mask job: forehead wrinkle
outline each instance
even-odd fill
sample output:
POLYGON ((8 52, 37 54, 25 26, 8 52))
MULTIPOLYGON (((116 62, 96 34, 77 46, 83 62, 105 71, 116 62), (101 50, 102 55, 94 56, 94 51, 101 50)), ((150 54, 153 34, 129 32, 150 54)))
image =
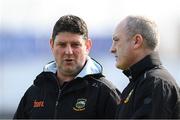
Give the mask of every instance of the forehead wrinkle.
POLYGON ((118 36, 119 32, 116 28, 112 36, 113 41, 114 39, 118 39, 118 36))

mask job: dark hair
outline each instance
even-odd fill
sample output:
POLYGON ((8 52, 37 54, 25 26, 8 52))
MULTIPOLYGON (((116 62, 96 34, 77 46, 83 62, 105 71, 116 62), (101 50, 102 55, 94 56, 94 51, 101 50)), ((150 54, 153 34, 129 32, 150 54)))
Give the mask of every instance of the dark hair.
POLYGON ((68 32, 77 34, 82 35, 84 36, 82 37, 86 40, 88 37, 88 31, 87 26, 83 19, 80 18, 76 16, 72 15, 64 15, 66 16, 62 16, 56 23, 53 29, 52 38, 54 41, 56 36, 59 32, 68 32))

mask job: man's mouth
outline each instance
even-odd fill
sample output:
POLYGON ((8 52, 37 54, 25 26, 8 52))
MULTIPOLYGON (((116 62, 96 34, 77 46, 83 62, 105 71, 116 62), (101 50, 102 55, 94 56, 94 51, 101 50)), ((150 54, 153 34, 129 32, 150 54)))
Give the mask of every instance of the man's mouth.
POLYGON ((118 57, 119 56, 115 56, 116 62, 118 58, 118 57))
POLYGON ((70 63, 68 62, 73 62, 75 60, 71 59, 64 59, 64 61, 70 63))

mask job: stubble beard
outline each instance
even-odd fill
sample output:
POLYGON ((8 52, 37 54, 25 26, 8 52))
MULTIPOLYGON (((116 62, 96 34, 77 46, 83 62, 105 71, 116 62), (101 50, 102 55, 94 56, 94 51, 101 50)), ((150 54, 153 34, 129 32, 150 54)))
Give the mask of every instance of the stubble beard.
POLYGON ((78 66, 77 65, 76 67, 77 63, 73 63, 72 66, 67 65, 69 66, 61 64, 63 65, 58 67, 60 68, 58 68, 61 73, 66 76, 76 76, 78 74, 82 67, 78 66))

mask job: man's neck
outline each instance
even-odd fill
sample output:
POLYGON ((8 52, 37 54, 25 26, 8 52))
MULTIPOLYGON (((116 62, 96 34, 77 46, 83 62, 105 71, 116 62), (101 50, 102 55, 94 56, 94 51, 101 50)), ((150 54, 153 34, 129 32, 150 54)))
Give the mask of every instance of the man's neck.
POLYGON ((65 75, 60 72, 57 71, 57 77, 60 85, 63 85, 64 82, 68 82, 73 80, 75 77, 76 76, 71 76, 65 75))
POLYGON ((148 49, 144 49, 143 51, 136 52, 138 53, 134 56, 137 56, 134 58, 134 62, 132 63, 130 67, 137 63, 143 59, 148 55, 152 53, 153 51, 148 49))

